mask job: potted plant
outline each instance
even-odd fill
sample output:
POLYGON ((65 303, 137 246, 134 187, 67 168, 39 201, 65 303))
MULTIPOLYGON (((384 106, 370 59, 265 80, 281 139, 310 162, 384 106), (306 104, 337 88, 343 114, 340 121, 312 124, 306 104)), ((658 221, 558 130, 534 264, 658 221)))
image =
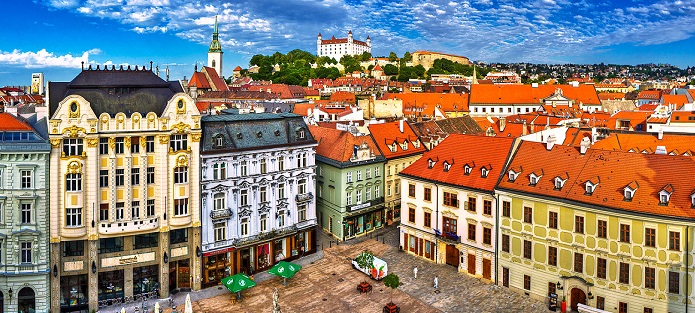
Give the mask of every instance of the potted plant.
POLYGON ((389 303, 386 304, 386 307, 390 313, 397 309, 397 307, 393 302, 393 294, 394 290, 400 286, 399 278, 396 274, 392 273, 390 273, 384 277, 383 282, 386 287, 388 287, 392 288, 391 296, 390 299, 389 303))

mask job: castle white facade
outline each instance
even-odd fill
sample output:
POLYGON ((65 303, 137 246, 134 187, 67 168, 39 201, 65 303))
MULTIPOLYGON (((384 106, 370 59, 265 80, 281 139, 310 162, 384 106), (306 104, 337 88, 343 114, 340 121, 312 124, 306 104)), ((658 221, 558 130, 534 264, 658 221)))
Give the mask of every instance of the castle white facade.
POLYGON ((317 54, 319 57, 326 56, 333 58, 338 61, 345 55, 359 55, 365 52, 371 53, 371 48, 372 46, 370 37, 368 36, 365 41, 361 41, 353 39, 353 34, 349 30, 347 38, 336 38, 333 36, 329 39, 324 40, 319 32, 317 39, 317 54))

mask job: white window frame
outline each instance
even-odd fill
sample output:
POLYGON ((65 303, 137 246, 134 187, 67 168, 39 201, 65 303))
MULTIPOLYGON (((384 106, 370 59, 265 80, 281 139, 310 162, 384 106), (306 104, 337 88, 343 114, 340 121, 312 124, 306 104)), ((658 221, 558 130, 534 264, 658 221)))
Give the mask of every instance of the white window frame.
POLYGON ((66 191, 69 192, 74 192, 81 191, 82 189, 82 174, 80 173, 68 173, 65 180, 66 182, 66 191))
POLYGON ((248 236, 249 234, 249 218, 247 217, 243 217, 245 218, 241 218, 240 223, 240 236, 248 236))
POLYGON ((298 222, 302 222, 307 220, 307 204, 303 204, 298 206, 298 212, 297 217, 298 215, 298 222))
POLYGON ((265 212, 264 214, 261 214, 259 218, 259 231, 262 232, 266 232, 268 229, 268 216, 265 212))
POLYGON ((248 205, 248 199, 249 193, 247 189, 244 189, 240 190, 240 202, 239 200, 240 206, 244 206, 248 205))
POLYGON ((33 263, 32 242, 28 241, 24 241, 20 242, 20 260, 21 264, 31 264, 33 263))
POLYGON ((220 192, 219 193, 215 193, 213 196, 213 210, 217 211, 222 210, 224 210, 226 206, 226 196, 224 193, 220 192))
POLYGON ((189 199, 187 198, 184 198, 180 199, 175 199, 174 202, 174 216, 184 216, 189 214, 189 199))
POLYGON ((81 227, 82 225, 82 208, 66 208, 66 227, 81 227))
POLYGON ((23 224, 31 224, 33 221, 33 207, 32 203, 23 202, 25 203, 20 203, 20 223, 23 224))
POLYGON ((218 222, 214 223, 214 241, 217 242, 226 240, 226 230, 227 226, 226 225, 226 221, 221 221, 223 222, 218 222))
POLYGON ((346 181, 347 183, 351 183, 352 181, 352 171, 348 171, 346 174, 346 181))
POLYGON ((21 184, 21 189, 32 189, 33 187, 33 170, 28 170, 24 169, 26 170, 20 170, 21 184))

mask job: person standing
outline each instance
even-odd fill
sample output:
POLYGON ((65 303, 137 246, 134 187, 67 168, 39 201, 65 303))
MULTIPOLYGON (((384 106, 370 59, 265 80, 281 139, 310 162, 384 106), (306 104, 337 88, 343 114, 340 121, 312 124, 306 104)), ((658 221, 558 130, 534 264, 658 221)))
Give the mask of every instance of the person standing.
POLYGON ((438 277, 439 276, 435 275, 434 282, 434 287, 435 289, 439 289, 438 284, 438 277))
POLYGON ((417 280, 417 277, 418 269, 416 265, 413 270, 415 280, 416 278, 417 280))

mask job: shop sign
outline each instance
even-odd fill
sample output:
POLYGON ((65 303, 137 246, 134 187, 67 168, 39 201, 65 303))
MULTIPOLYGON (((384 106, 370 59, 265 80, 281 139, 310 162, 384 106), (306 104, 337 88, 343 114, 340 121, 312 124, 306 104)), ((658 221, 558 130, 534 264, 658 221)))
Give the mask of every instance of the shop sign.
POLYGON ((186 246, 182 246, 184 247, 180 247, 172 249, 171 250, 171 257, 176 257, 183 256, 188 254, 188 247, 186 246))
POLYGON ((74 261, 70 262, 64 262, 63 265, 64 266, 63 271, 79 271, 83 269, 84 267, 84 262, 82 261, 74 261))
POLYGON ((365 208, 369 207, 371 204, 371 202, 366 202, 364 203, 352 206, 350 210, 350 211, 354 211, 365 208))
POLYGON ((234 251, 235 249, 234 247, 230 247, 224 249, 207 252, 203 253, 203 256, 207 257, 210 256, 234 251))
POLYGON ((118 257, 106 258, 101 259, 101 267, 109 267, 125 265, 145 262, 154 261, 155 259, 155 252, 150 252, 146 253, 143 253, 131 255, 122 256, 118 257))

